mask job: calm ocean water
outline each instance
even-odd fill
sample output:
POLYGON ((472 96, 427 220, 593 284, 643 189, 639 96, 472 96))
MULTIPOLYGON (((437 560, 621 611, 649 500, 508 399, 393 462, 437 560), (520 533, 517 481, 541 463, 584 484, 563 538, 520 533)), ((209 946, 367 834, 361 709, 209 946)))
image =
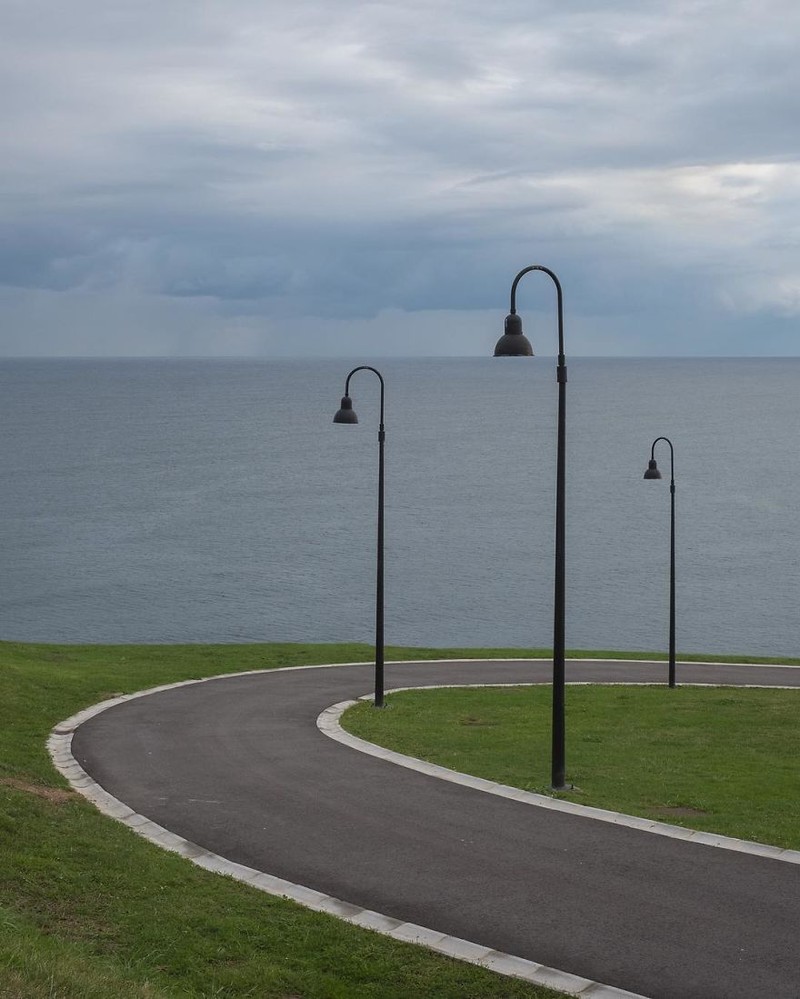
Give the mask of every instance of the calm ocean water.
MULTIPOLYGON (((375 363, 386 380, 386 641, 412 645, 551 646, 556 397, 555 360, 477 358, 375 361, 171 360, 0 360, 1 458, 0 639, 71 642, 373 641, 378 382, 368 371, 355 375, 350 389, 361 421, 357 428, 332 425, 346 374, 356 363, 375 363)), ((677 644, 680 652, 800 655, 800 560, 799 501, 800 359, 573 359, 569 361, 567 471, 567 644, 569 648, 666 649, 668 611, 669 447, 658 445, 662 482, 642 480, 653 438, 668 435, 675 445, 677 520, 677 644)))

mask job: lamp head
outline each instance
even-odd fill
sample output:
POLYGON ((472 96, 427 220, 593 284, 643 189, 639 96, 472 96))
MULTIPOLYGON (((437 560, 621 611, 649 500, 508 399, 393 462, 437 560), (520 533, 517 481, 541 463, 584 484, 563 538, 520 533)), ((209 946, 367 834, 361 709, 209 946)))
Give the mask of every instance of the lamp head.
POLYGON ((534 353, 530 342, 523 333, 521 318, 515 313, 511 313, 506 317, 504 334, 498 341, 495 347, 494 356, 533 356, 534 353))
POLYGON ((649 462, 648 468, 645 472, 643 477, 645 480, 650 479, 661 479, 662 477, 661 473, 657 466, 657 463, 655 459, 650 459, 649 462))
POLYGON ((345 395, 341 400, 341 406, 334 416, 333 423, 352 424, 358 424, 358 417, 353 409, 352 400, 349 396, 345 395))

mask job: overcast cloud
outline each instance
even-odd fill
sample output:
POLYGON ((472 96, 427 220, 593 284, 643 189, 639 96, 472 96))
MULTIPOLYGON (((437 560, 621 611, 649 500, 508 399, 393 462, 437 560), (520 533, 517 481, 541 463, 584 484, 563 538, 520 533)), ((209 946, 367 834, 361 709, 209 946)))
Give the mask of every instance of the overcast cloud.
MULTIPOLYGON (((5 0, 0 17, 2 240, 0 247, 0 355, 359 355, 484 353, 501 331, 512 278, 524 265, 542 262, 558 273, 564 286, 568 354, 795 355, 798 350, 800 215, 800 9, 795 0, 608 0, 604 4, 566 0, 396 0, 390 3, 325 0, 192 2, 139 0, 5 0)), ((520 288, 518 304, 538 353, 554 353, 553 291, 546 278, 532 274, 520 288)))

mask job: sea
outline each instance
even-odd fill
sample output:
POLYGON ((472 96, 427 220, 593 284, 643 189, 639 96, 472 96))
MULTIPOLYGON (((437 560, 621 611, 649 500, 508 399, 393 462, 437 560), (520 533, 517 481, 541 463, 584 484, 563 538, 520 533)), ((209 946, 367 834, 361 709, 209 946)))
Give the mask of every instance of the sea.
MULTIPOLYGON (((0 640, 72 643, 372 642, 374 638, 380 380, 370 371, 356 371, 350 385, 358 425, 333 424, 349 370, 364 363, 378 368, 384 378, 386 439, 385 642, 413 646, 548 647, 552 645, 557 389, 554 358, 303 359, 6 359, 0 361, 0 640)), ((665 651, 668 643, 671 448, 663 441, 655 446, 661 481, 643 480, 654 439, 665 436, 673 443, 676 510, 676 625, 678 653, 800 656, 800 461, 800 358, 663 359, 575 358, 568 361, 566 433, 567 470, 566 643, 569 649, 665 651)))

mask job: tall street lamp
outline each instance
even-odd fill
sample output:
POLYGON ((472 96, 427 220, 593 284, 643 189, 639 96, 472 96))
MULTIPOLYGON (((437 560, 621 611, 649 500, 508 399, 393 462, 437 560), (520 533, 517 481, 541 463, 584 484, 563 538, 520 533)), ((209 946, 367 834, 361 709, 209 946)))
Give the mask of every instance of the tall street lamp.
POLYGON ((669 658, 668 685, 672 688, 676 687, 675 666, 676 655, 675 648, 675 493, 674 470, 674 450, 672 442, 667 437, 657 437, 651 447, 651 457, 643 478, 647 480, 652 479, 661 479, 662 476, 654 456, 655 445, 660 441, 666 442, 670 446, 671 469, 670 492, 670 567, 669 620, 669 658))
POLYGON ((566 454, 566 394, 567 372, 564 348, 562 288, 556 275, 549 268, 539 265, 531 265, 520 271, 513 281, 510 297, 510 312, 505 321, 504 334, 497 343, 494 356, 534 356, 531 344, 523 333, 521 320, 516 311, 516 291, 520 278, 532 271, 542 271, 550 277, 555 285, 557 294, 558 335, 559 347, 557 366, 558 400, 556 493, 554 617, 552 705, 552 723, 551 784, 555 791, 570 790, 573 785, 566 783, 565 743, 565 480, 566 454))
POLYGON ((355 372, 363 370, 372 371, 380 380, 380 418, 378 434, 379 454, 378 485, 377 546, 377 568, 375 630, 375 684, 374 707, 384 707, 384 447, 385 439, 384 416, 384 379, 378 370, 370 366, 362 365, 351 370, 346 378, 345 393, 340 406, 333 419, 333 423, 350 424, 357 424, 358 420, 349 393, 350 380, 355 372))

